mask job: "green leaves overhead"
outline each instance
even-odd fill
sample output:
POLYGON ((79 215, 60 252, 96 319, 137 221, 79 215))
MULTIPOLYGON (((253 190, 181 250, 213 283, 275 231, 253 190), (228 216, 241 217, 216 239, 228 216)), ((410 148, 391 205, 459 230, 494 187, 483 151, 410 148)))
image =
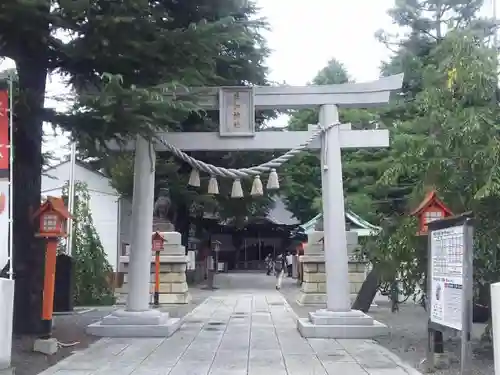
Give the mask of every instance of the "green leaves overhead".
MULTIPOLYGON (((265 85, 267 69, 264 64, 268 49, 260 33, 267 25, 256 17, 256 8, 250 1, 245 8, 233 0, 221 0, 215 5, 210 0, 182 1, 152 2, 140 10, 144 16, 135 24, 129 25, 127 19, 109 24, 96 21, 103 30, 89 28, 87 40, 75 40, 72 47, 75 52, 91 51, 84 56, 88 63, 72 59, 75 74, 70 75, 77 88, 77 103, 70 114, 56 114, 55 119, 71 132, 78 141, 83 157, 94 159, 94 165, 105 169, 113 178, 113 185, 124 195, 132 195, 133 163, 130 155, 118 156, 106 150, 96 150, 95 144, 113 138, 123 141, 135 138, 137 132, 152 138, 157 131, 218 131, 218 110, 202 111, 196 96, 188 87, 236 85, 265 85), (122 36, 129 27, 134 27, 134 34, 126 41, 122 36), (103 52, 96 42, 113 41, 103 52), (92 70, 85 70, 85 66, 92 66, 92 70)), ((214 198, 206 195, 207 180, 202 180, 202 188, 196 190, 186 187, 190 169, 167 153, 157 154, 157 186, 169 186, 174 204, 172 211, 178 211, 179 217, 185 217, 190 207, 204 208, 207 212, 216 213, 222 217, 245 216, 252 212, 265 213, 270 202, 268 197, 256 200, 248 197, 240 200, 228 200, 232 180, 219 179, 221 195, 214 198)), ((269 153, 249 152, 192 152, 191 156, 215 165, 238 168, 259 164, 273 157, 269 153)), ((274 115, 274 111, 257 113, 257 127, 261 126, 263 120, 274 115)), ((250 186, 244 186, 246 192, 250 192, 250 186)), ((197 135, 193 132, 193 143, 197 135)))

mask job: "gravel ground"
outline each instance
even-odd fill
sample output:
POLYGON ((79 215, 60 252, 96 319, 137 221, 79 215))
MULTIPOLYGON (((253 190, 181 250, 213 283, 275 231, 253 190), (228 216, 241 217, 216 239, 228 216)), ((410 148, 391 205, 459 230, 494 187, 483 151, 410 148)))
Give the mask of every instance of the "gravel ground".
MULTIPOLYGON (((61 347, 56 354, 50 356, 38 353, 32 351, 35 338, 26 336, 13 338, 12 357, 12 367, 15 367, 15 375, 36 375, 70 355, 74 352, 84 349, 100 338, 85 333, 86 326, 99 320, 120 305, 113 307, 101 307, 85 309, 75 309, 74 313, 70 315, 58 315, 54 317, 55 326, 53 330, 53 335, 59 342, 68 344, 78 342, 78 344, 68 347, 61 347)), ((200 290, 199 288, 189 288, 193 298, 191 303, 186 305, 175 305, 165 306, 160 309, 167 311, 174 317, 182 317, 189 313, 209 295, 209 291, 200 290)))
MULTIPOLYGON (((421 306, 412 304, 402 304, 398 313, 391 313, 389 302, 376 301, 378 306, 371 309, 369 315, 389 326, 390 330, 389 335, 378 337, 376 341, 397 355, 403 360, 416 368, 425 357, 425 353, 427 342, 427 334, 426 327, 428 316, 426 312, 421 306)), ((472 338, 473 357, 472 370, 474 375, 494 375, 493 354, 491 347, 486 347, 478 341, 484 329, 485 324, 474 324, 472 338)), ((450 368, 435 372, 439 375, 457 375, 460 370, 460 339, 449 334, 445 334, 445 351, 450 355, 450 368)), ((294 284, 288 282, 283 285, 282 293, 299 317, 307 317, 309 312, 317 310, 321 306, 308 307, 297 305, 296 300, 298 293, 298 287, 294 284)))

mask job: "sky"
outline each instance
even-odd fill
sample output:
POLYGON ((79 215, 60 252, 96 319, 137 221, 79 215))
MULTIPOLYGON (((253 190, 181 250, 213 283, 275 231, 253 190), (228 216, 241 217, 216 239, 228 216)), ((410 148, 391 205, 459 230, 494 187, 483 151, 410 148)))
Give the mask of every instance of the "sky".
MULTIPOLYGON (((255 0, 261 9, 260 15, 266 18, 272 29, 264 33, 272 52, 267 62, 270 72, 269 80, 292 85, 304 85, 311 81, 319 70, 326 66, 330 59, 335 58, 344 64, 352 79, 361 82, 376 80, 379 76, 379 69, 381 62, 390 59, 390 52, 374 38, 375 32, 380 29, 396 31, 386 11, 394 5, 394 0, 310 0, 306 2, 298 0, 255 0)), ((56 98, 65 95, 68 91, 60 77, 53 75, 48 82, 46 105, 61 108, 62 104, 56 98)), ((44 147, 56 151, 58 156, 68 154, 67 137, 60 136, 47 136, 44 147)), ((484 13, 491 13, 492 1, 496 1, 500 7, 500 0, 484 0, 486 4, 484 13)), ((281 117, 269 125, 284 126, 287 122, 287 117, 281 117)), ((0 69, 15 66, 11 61, 5 61, 0 65, 0 69)))

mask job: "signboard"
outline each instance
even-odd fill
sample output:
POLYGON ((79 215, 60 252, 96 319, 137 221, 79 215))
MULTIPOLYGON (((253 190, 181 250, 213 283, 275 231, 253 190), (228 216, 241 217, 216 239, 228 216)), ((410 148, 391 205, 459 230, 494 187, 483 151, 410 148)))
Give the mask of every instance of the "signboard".
POLYGON ((9 178, 9 144, 10 146, 9 137, 9 112, 8 114, 9 101, 8 90, 0 90, 0 178, 9 178))
POLYGON ((462 313, 464 298, 463 294, 464 286, 464 245, 465 229, 463 225, 436 230, 430 232, 430 257, 431 267, 430 282, 431 288, 429 296, 430 306, 430 321, 440 325, 458 330, 462 330, 463 321, 462 313))
POLYGON ((9 121, 10 123, 9 112, 9 91, 3 88, 0 92, 0 271, 6 265, 9 258, 9 253, 10 241, 9 237, 11 232, 9 214, 10 216, 10 204, 9 200, 10 196, 10 183, 9 178, 10 156, 9 121))
POLYGON ((427 291, 429 322, 428 327, 427 370, 434 371, 434 339, 435 331, 443 331, 447 329, 453 329, 461 332, 461 375, 470 374, 471 351, 470 346, 470 334, 472 326, 473 302, 473 229, 471 215, 465 215, 436 220, 428 223, 428 258, 427 291))
POLYGON ((9 188, 9 180, 0 180, 0 271, 6 265, 8 260, 9 254, 9 188))
POLYGON ((255 113, 253 87, 221 87, 219 93, 219 135, 223 137, 246 137, 255 135, 255 113))

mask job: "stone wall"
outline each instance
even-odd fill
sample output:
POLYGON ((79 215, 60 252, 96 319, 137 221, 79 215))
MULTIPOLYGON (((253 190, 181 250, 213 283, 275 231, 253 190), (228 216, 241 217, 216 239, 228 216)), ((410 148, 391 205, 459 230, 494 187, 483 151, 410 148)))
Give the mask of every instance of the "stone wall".
MULTIPOLYGON (((303 280, 298 301, 299 304, 308 305, 306 304, 321 305, 326 304, 326 278, 323 243, 323 232, 313 232, 309 234, 308 243, 304 250, 304 255, 299 258, 303 266, 303 280)), ((348 265, 350 290, 350 294, 357 294, 365 278, 366 272, 366 263, 352 260, 350 260, 348 265)), ((354 232, 347 232, 348 253, 352 253, 357 245, 357 234, 354 232)))
MULTIPOLYGON (((186 272, 188 259, 185 253, 185 248, 181 244, 181 235, 177 232, 162 232, 161 234, 165 239, 164 249, 160 256, 160 269, 159 304, 185 304, 190 302, 191 298, 188 288, 186 277, 186 272)), ((124 283, 122 289, 122 293, 127 293, 128 289, 128 268, 129 256, 122 256, 120 259, 120 272, 124 272, 124 283)), ((150 277, 151 293, 154 293, 155 267, 155 258, 152 254, 151 261, 151 272, 150 277)))

